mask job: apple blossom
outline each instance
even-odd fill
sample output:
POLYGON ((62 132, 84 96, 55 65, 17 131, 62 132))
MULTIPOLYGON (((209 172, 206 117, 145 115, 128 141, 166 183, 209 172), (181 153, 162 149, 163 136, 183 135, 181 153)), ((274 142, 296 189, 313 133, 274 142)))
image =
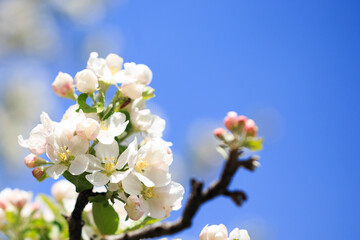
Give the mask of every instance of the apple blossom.
POLYGON ((97 137, 97 138, 101 143, 106 144, 110 144, 114 142, 114 137, 121 135, 124 132, 129 121, 124 121, 127 119, 126 118, 125 114, 119 112, 115 112, 115 113, 105 120, 100 122, 100 131, 97 137))
POLYGON ((75 83, 78 91, 85 93, 93 93, 98 87, 98 79, 94 72, 88 69, 86 69, 77 73, 75 77, 75 83))
POLYGON ((59 72, 57 76, 52 84, 53 91, 59 96, 62 97, 74 99, 74 81, 72 77, 69 74, 65 73, 59 72))
POLYGON ((250 237, 247 231, 248 230, 241 229, 240 231, 239 228, 236 228, 230 233, 229 238, 228 240, 250 240, 250 237))
POLYGON ((228 234, 227 228, 222 224, 218 225, 212 225, 210 226, 206 225, 201 232, 199 237, 200 239, 201 240, 227 240, 228 234))
POLYGON ((143 215, 144 213, 142 200, 135 195, 131 194, 127 199, 126 203, 124 207, 130 219, 135 220, 135 221, 140 219, 143 215))
POLYGON ((78 123, 76 129, 76 133, 80 136, 84 137, 89 140, 91 141, 96 139, 100 131, 100 127, 99 123, 95 120, 90 118, 86 118, 86 119, 78 123))
POLYGON ((99 78, 99 80, 104 82, 108 84, 116 84, 115 80, 114 79, 114 75, 118 73, 122 67, 123 61, 123 59, 117 55, 112 53, 107 56, 106 59, 100 58, 98 57, 98 53, 94 52, 91 52, 87 64, 87 68, 93 71, 99 78))
POLYGON ((51 189, 51 193, 55 200, 59 202, 61 202, 65 199, 76 199, 77 195, 78 195, 75 190, 75 186, 66 180, 60 180, 52 185, 51 189))
POLYGON ((232 111, 230 112, 228 112, 228 113, 224 120, 224 124, 230 131, 234 130, 235 127, 236 129, 237 121, 237 117, 238 117, 236 112, 232 111))

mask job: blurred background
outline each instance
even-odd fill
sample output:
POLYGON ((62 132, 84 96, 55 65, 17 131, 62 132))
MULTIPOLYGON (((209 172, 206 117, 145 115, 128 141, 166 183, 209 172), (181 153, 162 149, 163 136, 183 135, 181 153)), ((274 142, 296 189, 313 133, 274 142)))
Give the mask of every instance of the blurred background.
MULTIPOLYGON (((209 183, 217 177, 224 161, 215 150, 216 142, 212 134, 214 128, 222 126, 222 120, 228 111, 233 110, 255 119, 265 140, 260 162, 262 166, 254 173, 238 171, 231 188, 244 190, 250 199, 239 209, 227 198, 220 198, 203 206, 197 215, 191 228, 174 236, 184 239, 195 239, 206 224, 224 224, 231 230, 236 227, 248 229, 252 240, 355 239, 360 235, 360 190, 360 160, 358 156, 360 111, 360 2, 333 0, 255 1, 243 0, 215 1, 117 0, 0 0, 0 189, 9 187, 48 193, 54 181, 48 180, 40 184, 31 176, 31 170, 24 167, 23 158, 28 152, 17 145, 17 134, 27 137, 29 132, 39 121, 40 112, 47 111, 52 119, 59 120, 72 101, 58 98, 52 91, 51 84, 59 71, 74 75, 85 67, 90 51, 96 51, 103 57, 112 52, 119 54, 128 62, 144 63, 150 67, 154 76, 151 86, 155 88, 157 97, 150 102, 149 107, 168 121, 165 138, 173 143, 175 158, 172 168, 173 178, 189 189, 188 179, 194 176, 209 183)), ((182 211, 172 213, 171 219, 177 218, 182 211)))

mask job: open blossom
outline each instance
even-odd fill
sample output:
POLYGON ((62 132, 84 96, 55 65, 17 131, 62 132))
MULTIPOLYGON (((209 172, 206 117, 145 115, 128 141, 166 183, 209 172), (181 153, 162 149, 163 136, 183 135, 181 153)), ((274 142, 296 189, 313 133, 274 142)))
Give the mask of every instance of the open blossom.
POLYGON ((75 77, 75 83, 78 91, 85 93, 93 93, 98 87, 98 78, 93 71, 89 70, 88 68, 77 73, 75 77))
POLYGON ((69 138, 66 131, 62 127, 57 127, 53 135, 49 139, 49 143, 47 146, 47 154, 49 158, 54 164, 46 169, 46 173, 52 178, 57 179, 67 170, 74 175, 78 175, 82 173, 87 169, 88 163, 88 158, 85 157, 85 153, 86 153, 89 147, 89 142, 84 138, 80 136, 74 136, 69 138))
POLYGON ((121 135, 124 132, 129 121, 124 121, 127 119, 126 118, 125 114, 118 112, 116 112, 107 119, 101 122, 100 123, 100 131, 97 137, 97 138, 101 143, 106 144, 110 144, 114 142, 114 137, 121 135))
POLYGON ((40 155, 46 152, 47 137, 53 132, 54 126, 55 125, 53 121, 49 118, 48 114, 43 112, 40 117, 41 123, 36 126, 30 133, 30 135, 28 139, 24 140, 23 136, 21 135, 18 136, 18 141, 19 145, 25 148, 28 148, 30 152, 34 154, 35 155, 40 155))
POLYGON ((100 131, 100 127, 99 123, 95 120, 90 118, 87 118, 82 121, 78 123, 76 129, 76 133, 81 136, 82 136, 91 141, 96 139, 100 131))
POLYGON ((60 72, 59 73, 52 84, 52 87, 55 93, 56 94, 61 97, 73 98, 74 94, 74 81, 72 77, 69 74, 60 72))
POLYGON ((142 96, 142 93, 144 89, 144 87, 150 83, 152 79, 152 73, 151 71, 146 65, 142 64, 138 64, 131 62, 133 63, 125 63, 124 66, 124 70, 123 70, 117 75, 116 80, 117 82, 122 84, 121 87, 122 93, 126 96, 132 99, 136 99, 142 96))
POLYGON ((98 53, 94 52, 91 52, 87 64, 87 68, 93 71, 99 78, 99 80, 109 84, 116 84, 115 80, 114 79, 114 75, 118 73, 121 69, 122 68, 123 60, 120 56, 117 55, 112 53, 107 56, 106 59, 100 58, 98 57, 98 53))
POLYGON ((228 234, 227 228, 222 224, 218 225, 212 225, 210 226, 206 225, 201 232, 199 237, 200 239, 201 240, 227 240, 228 234))
POLYGON ((113 183, 117 183, 126 177, 128 171, 124 172, 119 170, 123 168, 127 162, 127 158, 122 155, 127 154, 124 153, 118 157, 119 153, 119 148, 117 142, 115 141, 111 144, 105 144, 99 143, 96 150, 96 157, 89 155, 85 155, 88 159, 89 163, 87 170, 87 172, 91 172, 90 174, 86 175, 86 179, 95 186, 103 186, 109 182, 113 183))
POLYGON ((229 238, 228 240, 250 240, 250 237, 247 231, 248 230, 241 229, 240 231, 239 228, 236 228, 230 233, 229 238))

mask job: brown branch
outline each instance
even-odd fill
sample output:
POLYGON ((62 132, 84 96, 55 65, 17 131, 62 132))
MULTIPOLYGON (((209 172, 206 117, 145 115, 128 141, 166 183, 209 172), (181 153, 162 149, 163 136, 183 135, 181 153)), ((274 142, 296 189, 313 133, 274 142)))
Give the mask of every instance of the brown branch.
POLYGON ((255 162, 258 158, 252 157, 244 161, 238 161, 239 155, 240 154, 238 150, 231 150, 219 180, 214 183, 207 189, 203 191, 203 182, 197 181, 193 179, 191 181, 191 192, 182 216, 177 220, 173 222, 154 224, 135 231, 114 236, 107 237, 106 239, 119 240, 137 240, 145 238, 151 238, 174 234, 183 230, 191 226, 193 218, 201 206, 204 203, 214 198, 222 195, 230 197, 238 205, 246 200, 246 195, 240 191, 231 191, 227 190, 230 184, 232 179, 239 167, 243 167, 250 170, 254 170, 256 166, 255 162))

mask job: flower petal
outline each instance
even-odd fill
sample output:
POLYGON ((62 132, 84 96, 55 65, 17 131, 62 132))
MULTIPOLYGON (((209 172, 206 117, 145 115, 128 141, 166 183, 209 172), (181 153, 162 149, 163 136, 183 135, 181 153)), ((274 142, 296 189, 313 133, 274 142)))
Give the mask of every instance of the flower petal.
POLYGON ((81 154, 85 154, 87 151, 89 147, 89 143, 87 139, 78 135, 73 137, 72 137, 69 144, 69 148, 70 154, 76 156, 81 154))
POLYGON ((114 140, 111 144, 107 144, 99 143, 96 150, 96 155, 102 162, 106 162, 104 160, 105 158, 109 159, 113 158, 115 159, 118 157, 119 153, 119 148, 118 143, 114 140))
POLYGON ((111 183, 117 183, 124 179, 130 172, 130 170, 128 170, 124 172, 118 172, 118 171, 113 173, 109 178, 111 183))
POLYGON ((142 185, 138 178, 131 172, 122 182, 122 185, 125 192, 129 194, 134 194, 139 195, 142 189, 142 185))
POLYGON ((69 171, 72 175, 79 175, 83 173, 88 167, 89 163, 89 158, 84 154, 80 154, 82 155, 79 155, 72 161, 70 166, 69 171))
POLYGON ((46 174, 47 172, 48 176, 56 180, 57 179, 64 173, 67 168, 65 165, 61 164, 55 164, 51 166, 47 169, 46 170, 46 174))
POLYGON ((112 144, 115 140, 114 138, 115 136, 111 131, 107 130, 100 130, 99 134, 98 134, 97 138, 101 143, 106 144, 112 144))
POLYGON ((119 156, 116 166, 117 169, 121 169, 127 163, 128 163, 130 168, 133 168, 137 159, 137 150, 138 146, 137 143, 137 139, 135 138, 133 142, 130 143, 125 151, 119 156))
POLYGON ((109 182, 109 178, 104 174, 103 174, 100 172, 95 172, 90 174, 89 174, 85 176, 87 180, 95 186, 103 186, 109 182))
POLYGON ((154 182, 153 182, 148 178, 146 176, 139 174, 141 173, 135 172, 134 173, 139 180, 147 187, 153 187, 155 186, 154 182))

